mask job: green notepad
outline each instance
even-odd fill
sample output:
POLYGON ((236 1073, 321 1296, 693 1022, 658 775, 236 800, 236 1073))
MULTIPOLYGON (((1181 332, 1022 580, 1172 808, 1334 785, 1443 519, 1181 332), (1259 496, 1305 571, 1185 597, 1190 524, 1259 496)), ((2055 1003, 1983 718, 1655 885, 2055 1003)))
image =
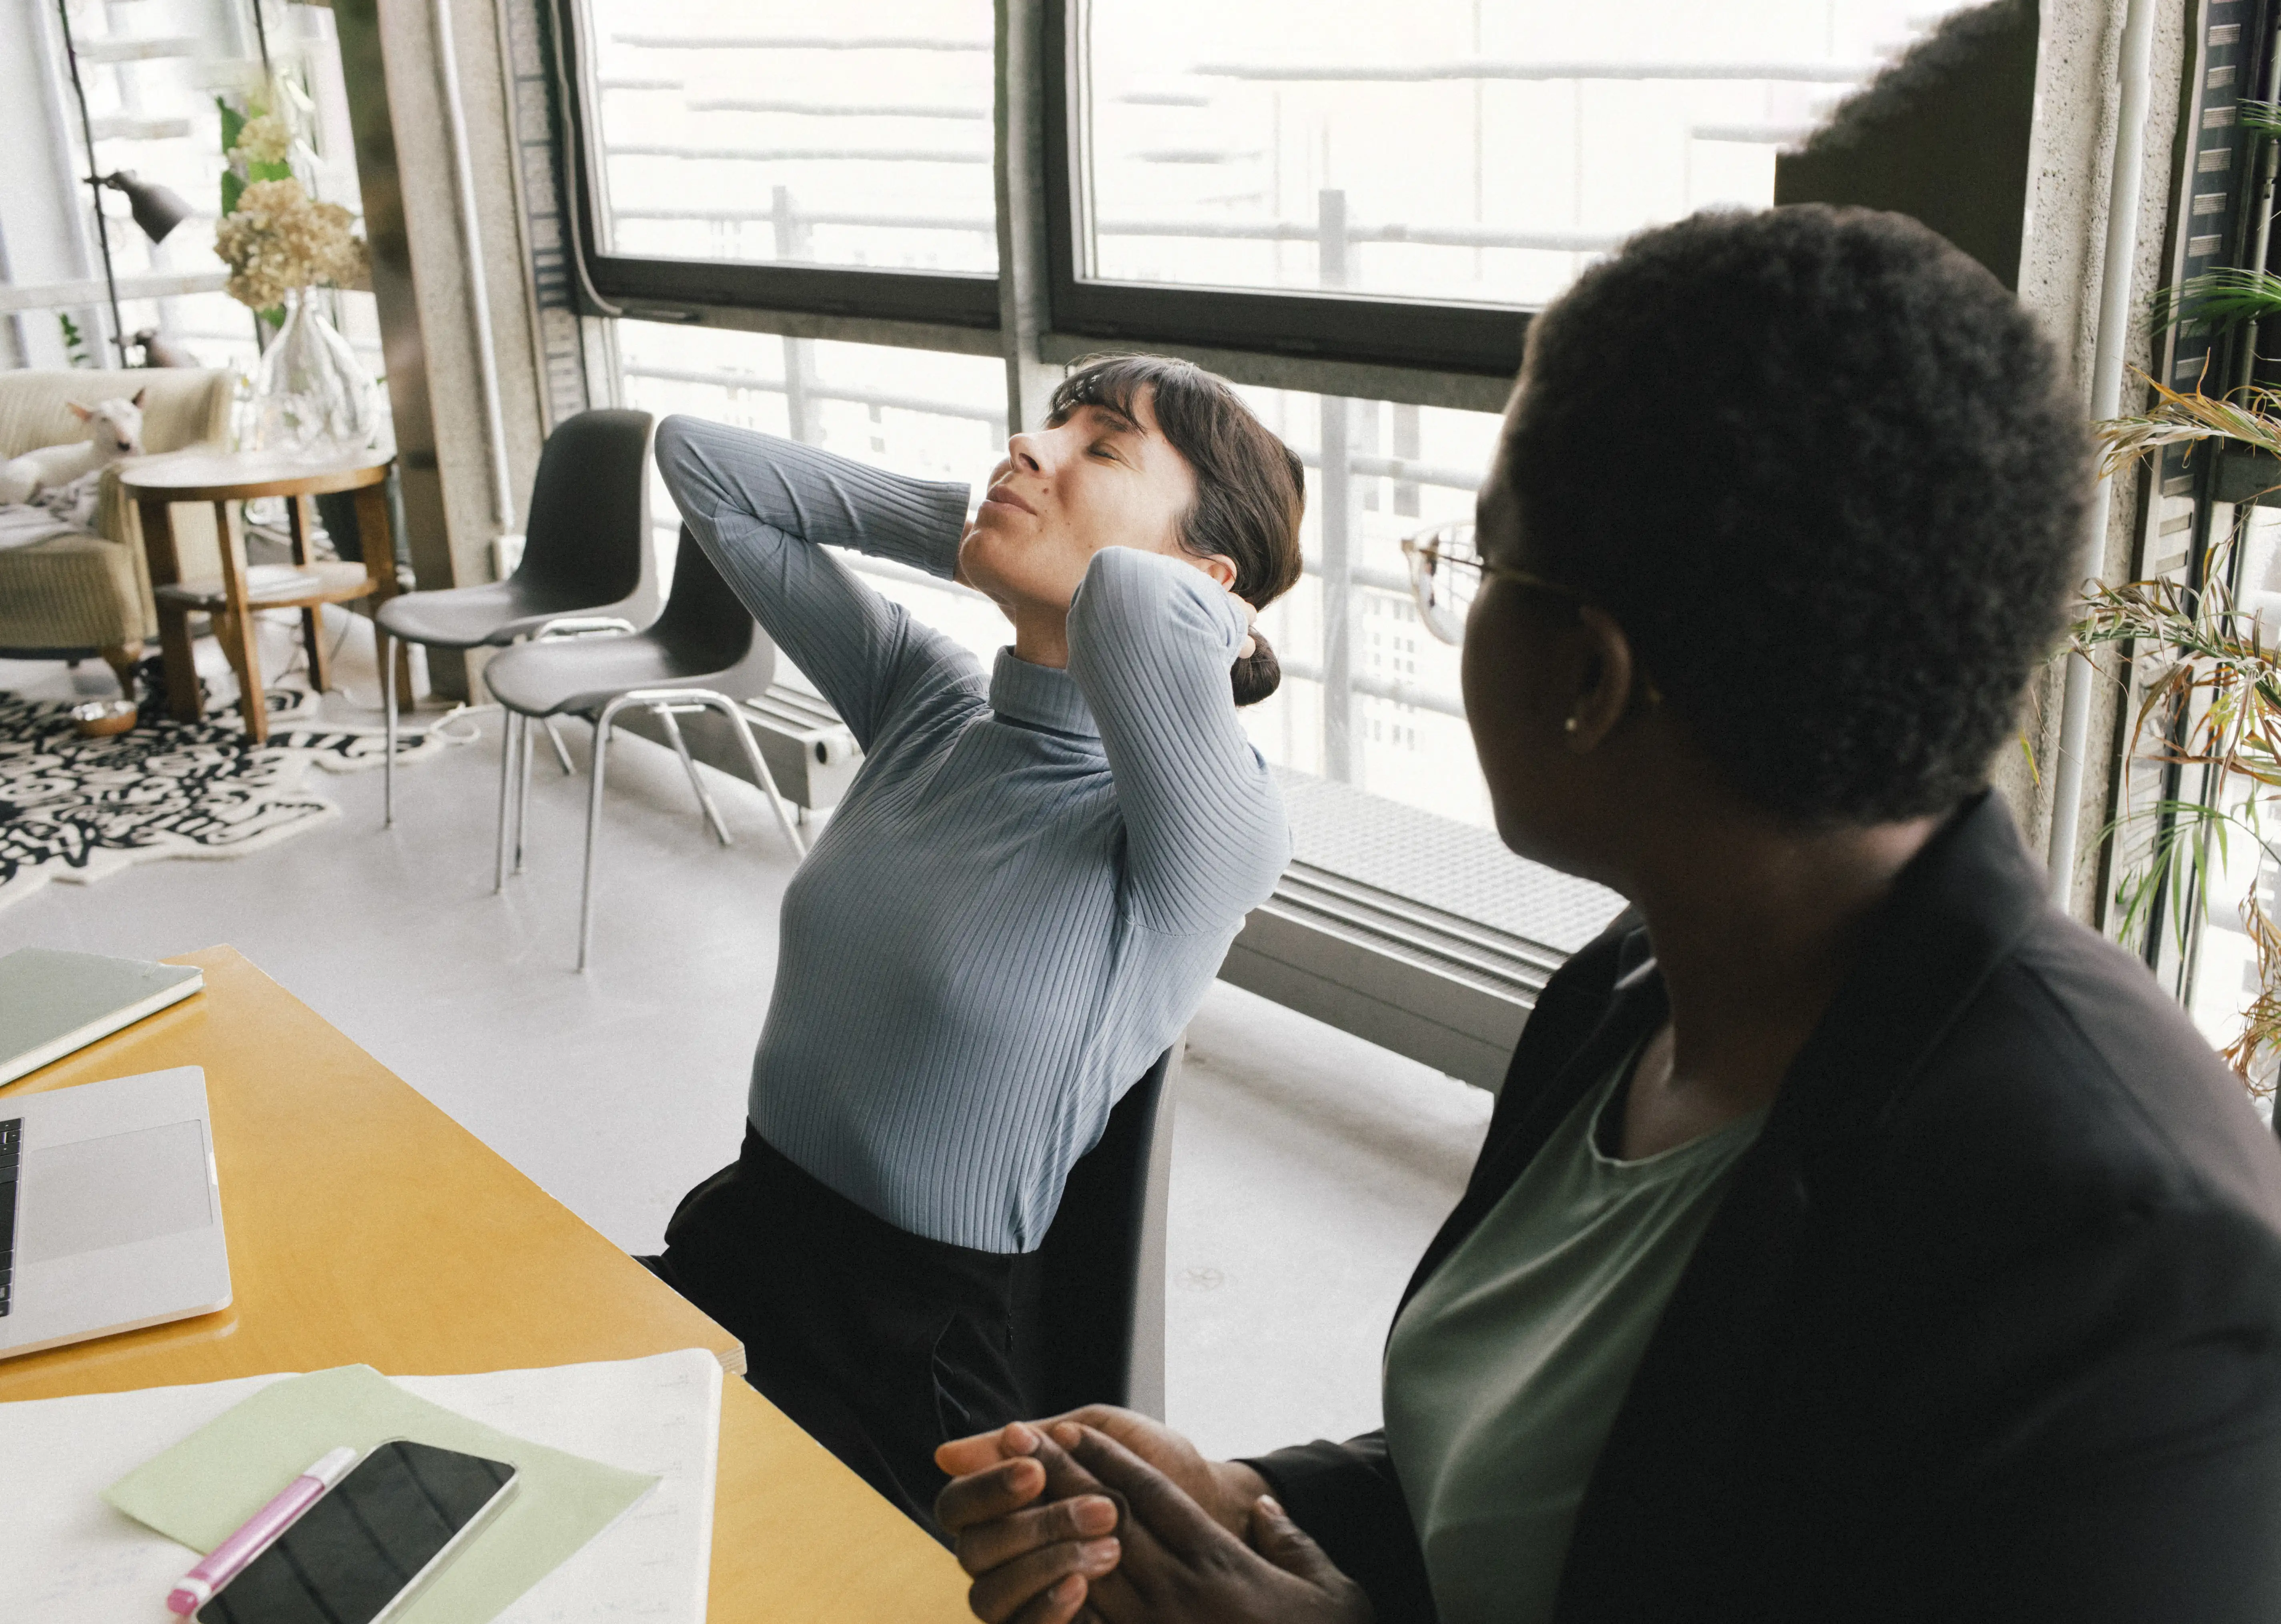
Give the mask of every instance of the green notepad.
POLYGON ((105 1501, 159 1532, 201 1552, 210 1552, 321 1455, 340 1445, 364 1450, 398 1437, 511 1462, 519 1469, 519 1486, 495 1520, 453 1558, 399 1615, 401 1624, 485 1624, 646 1495, 660 1481, 515 1438, 408 1394, 369 1367, 359 1365, 282 1380, 265 1388, 104 1491, 105 1501))

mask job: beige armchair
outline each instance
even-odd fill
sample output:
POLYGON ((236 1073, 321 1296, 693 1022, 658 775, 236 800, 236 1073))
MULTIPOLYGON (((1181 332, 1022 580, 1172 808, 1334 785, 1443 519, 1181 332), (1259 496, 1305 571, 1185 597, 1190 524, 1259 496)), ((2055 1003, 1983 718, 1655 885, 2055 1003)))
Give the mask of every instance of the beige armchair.
MULTIPOLYGON (((111 665, 132 698, 131 669, 158 628, 136 508, 123 497, 114 468, 101 482, 96 537, 69 536, 0 552, 0 656, 73 659, 97 653, 111 665)), ((74 439, 79 427, 66 404, 90 405, 145 389, 143 443, 151 452, 228 444, 233 390, 229 374, 207 369, 0 371, 0 458, 74 439)), ((221 567, 212 507, 200 505, 175 509, 174 538, 185 576, 219 576, 221 567)))

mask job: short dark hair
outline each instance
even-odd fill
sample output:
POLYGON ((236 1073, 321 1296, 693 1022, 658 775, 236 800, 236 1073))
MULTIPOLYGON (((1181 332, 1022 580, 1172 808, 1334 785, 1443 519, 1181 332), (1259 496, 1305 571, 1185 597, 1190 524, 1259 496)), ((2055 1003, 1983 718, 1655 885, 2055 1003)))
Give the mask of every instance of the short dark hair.
MULTIPOLYGON (((1262 423, 1226 382, 1187 360, 1140 353, 1086 357, 1059 384, 1050 402, 1050 421, 1057 423, 1084 405, 1100 406, 1135 419, 1137 397, 1147 393, 1158 429, 1194 471, 1197 497, 1179 523, 1178 538, 1184 550, 1201 557, 1225 555, 1236 567, 1233 592, 1256 608, 1263 608, 1296 584, 1303 566, 1299 531, 1305 501, 1303 465, 1297 455, 1262 423)), ((1280 665, 1264 637, 1253 632, 1256 653, 1235 662, 1231 677, 1236 704, 1252 704, 1269 697, 1280 684, 1280 665)))
POLYGON ((2090 479, 2086 429, 2053 352, 2025 310, 1978 264, 1912 219, 1811 204, 1758 213, 1710 212, 1635 236, 1532 322, 1505 462, 1530 565, 1600 605, 1620 623, 1680 722, 1747 800, 1798 823, 1866 824, 1940 812, 1984 785, 1992 754, 2015 731, 2026 677, 2055 641, 2077 575, 2090 479))

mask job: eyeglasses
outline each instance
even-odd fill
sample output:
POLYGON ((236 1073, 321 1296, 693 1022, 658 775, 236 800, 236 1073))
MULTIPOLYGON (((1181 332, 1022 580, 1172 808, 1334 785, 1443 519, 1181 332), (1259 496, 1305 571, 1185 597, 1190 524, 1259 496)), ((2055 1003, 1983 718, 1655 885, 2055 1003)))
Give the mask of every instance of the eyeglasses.
POLYGON ((1578 600, 1583 596, 1575 589, 1516 568, 1488 561, 1479 551, 1473 521, 1456 521, 1433 526, 1401 539, 1401 545, 1420 617, 1430 631, 1442 641, 1454 645, 1462 641, 1467 614, 1484 576, 1494 576, 1519 585, 1578 600))

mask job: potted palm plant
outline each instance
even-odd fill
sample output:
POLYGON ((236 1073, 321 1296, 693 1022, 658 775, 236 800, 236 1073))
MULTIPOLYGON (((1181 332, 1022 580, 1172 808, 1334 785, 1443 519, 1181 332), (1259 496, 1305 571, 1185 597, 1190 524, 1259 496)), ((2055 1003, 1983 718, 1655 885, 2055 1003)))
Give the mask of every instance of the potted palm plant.
MULTIPOLYGON (((2246 840, 2256 855, 2281 862, 2270 818, 2281 796, 2281 615, 2262 608, 2238 587, 2232 551, 2241 545, 2238 530, 2218 546, 2199 587, 2162 577, 2087 585, 2069 646, 2123 681, 2132 707, 2126 772, 2184 769, 2201 774, 2205 793, 2133 800, 2107 832, 2111 837, 2144 824, 2148 837, 2120 868, 2115 896, 2122 938, 2144 940, 2157 896, 2211 898, 2213 870, 2246 840)), ((2095 425, 2106 478, 2173 445, 2249 467, 2252 480, 2242 497, 2281 487, 2281 391, 2254 386, 2225 398, 2177 391, 2146 377, 2153 403, 2142 413, 2095 425)), ((2269 1094, 2281 1071, 2281 927, 2254 885, 2240 910, 2254 954, 2254 983, 2238 1034, 2223 1053, 2254 1094, 2269 1094)), ((2185 285, 2163 301, 2167 320, 2238 320, 2281 309, 2281 278, 2230 271, 2185 285)), ((2188 909, 2171 915, 2182 935, 2192 924, 2188 909)))

